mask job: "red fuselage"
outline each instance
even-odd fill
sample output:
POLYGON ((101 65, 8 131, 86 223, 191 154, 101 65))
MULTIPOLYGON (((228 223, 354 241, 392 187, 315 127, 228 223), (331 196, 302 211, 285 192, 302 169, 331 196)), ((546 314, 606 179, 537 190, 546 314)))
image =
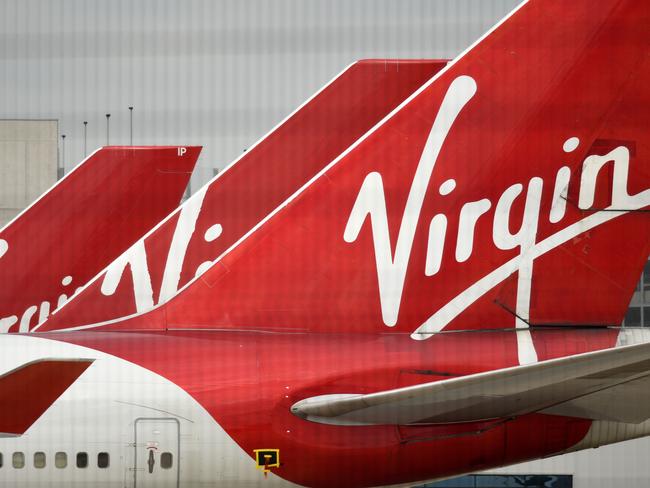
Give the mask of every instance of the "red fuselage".
MULTIPOLYGON (((509 464, 550 455, 569 449, 584 438, 591 424, 588 420, 538 414, 457 424, 348 426, 326 425, 303 420, 290 413, 291 405, 300 400, 318 395, 344 393, 367 393, 507 367, 517 364, 516 335, 510 331, 461 332, 440 334, 431 341, 413 341, 408 334, 332 334, 178 330, 146 333, 82 332, 37 335, 96 349, 127 360, 163 376, 182 388, 198 401, 232 438, 250 455, 259 447, 281 449, 282 463, 271 471, 284 479, 306 486, 375 486, 437 478, 509 464)), ((547 330, 532 333, 541 360, 611 347, 615 344, 618 331, 613 329, 593 330, 547 330)))

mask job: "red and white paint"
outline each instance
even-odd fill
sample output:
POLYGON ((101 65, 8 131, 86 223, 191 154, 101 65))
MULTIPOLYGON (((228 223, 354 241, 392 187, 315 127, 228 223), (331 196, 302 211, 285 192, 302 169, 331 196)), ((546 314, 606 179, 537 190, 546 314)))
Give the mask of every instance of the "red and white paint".
MULTIPOLYGON (((67 305, 67 321, 50 318, 33 337, 0 337, 0 347, 10 359, 2 371, 8 372, 38 358, 94 359, 86 371, 22 436, 1 441, 0 450, 39 449, 31 440, 40 432, 42 443, 73 442, 94 453, 106 442, 121 450, 114 473, 94 482, 108 486, 147 487, 147 469, 139 464, 140 450, 159 448, 162 441, 137 442, 138 417, 179 426, 179 477, 155 482, 182 487, 283 485, 361 487, 405 484, 477 471, 650 434, 649 421, 634 425, 531 412, 463 423, 340 425, 312 422, 291 413, 291 407, 304 400, 328 396, 382 392, 469 375, 482 373, 649 340, 647 332, 618 329, 650 247, 650 184, 647 105, 650 100, 650 6, 633 0, 606 0, 596 9, 588 1, 535 0, 523 3, 507 20, 440 72, 256 224, 228 240, 229 227, 223 220, 192 220, 196 207, 185 210, 188 230, 176 235, 176 213, 162 243, 156 282, 167 286, 143 287, 142 302, 149 311, 98 324, 83 322, 102 308, 67 305), (207 258, 189 249, 193 242, 230 241, 230 245, 197 280, 195 271, 207 258), (279 449, 281 463, 266 477, 254 464, 257 449, 279 449), (72 423, 73 434, 55 430, 72 423), (174 258, 188 243, 188 249, 181 261, 174 258), (164 287, 166 303, 156 299, 164 287), (47 418, 61 407, 60 418, 47 418)), ((116 265, 104 289, 110 295, 125 265, 116 265)), ((140 248, 127 259, 135 269, 149 253, 140 248)), ((59 476, 42 477, 32 469, 29 480, 36 487, 59 476)), ((8 470, 11 483, 21 474, 8 470)), ((205 211, 210 190, 202 198, 205 211)))
POLYGON ((148 311, 172 298, 178 290, 207 270, 219 256, 269 213, 436 73, 446 65, 446 60, 365 60, 353 64, 338 75, 158 225, 111 265, 88 283, 75 299, 59 310, 48 322, 48 330, 113 320, 148 311))
MULTIPOLYGON (((0 375, 38 359, 92 359, 92 365, 20 436, 0 438, 0 450, 4 457, 0 478, 5 484, 30 487, 53 486, 139 487, 276 486, 346 487, 403 484, 524 461, 575 448, 586 448, 650 433, 649 422, 633 426, 608 422, 608 430, 599 429, 600 422, 549 415, 531 414, 512 419, 454 424, 398 426, 333 426, 306 421, 291 414, 290 405, 303 398, 347 391, 376 391, 496 369, 513 362, 516 339, 510 332, 477 332, 446 334, 434 341, 413 341, 405 335, 380 335, 369 341, 361 335, 331 334, 276 334, 244 332, 191 331, 162 333, 106 333, 93 331, 24 336, 8 335, 0 336, 0 375), (164 439, 164 433, 149 432, 149 438, 135 439, 138 418, 178 423, 178 433, 173 442, 164 439), (265 477, 254 463, 254 449, 280 449, 281 465, 265 477), (141 462, 152 442, 159 442, 151 478, 141 462), (159 468, 161 452, 174 452, 174 470, 167 472, 159 468), (27 464, 22 470, 11 467, 12 452, 24 452, 27 464), (74 466, 76 452, 88 452, 90 466, 82 470, 74 466), (98 452, 109 452, 111 461, 108 469, 96 468, 98 452), (55 452, 67 452, 68 466, 62 470, 54 466, 55 452), (32 465, 34 452, 46 452, 46 468, 38 469, 32 465), (381 358, 381 364, 368 363, 370 357, 381 358)), ((618 330, 558 331, 547 331, 537 338, 539 344, 561 356, 609 347, 617 339, 618 330)), ((627 331, 626 344, 650 340, 649 336, 627 331)))
POLYGON ((200 147, 128 147, 115 146, 101 148, 95 151, 15 218, 0 230, 0 332, 27 332, 46 319, 52 311, 64 304, 75 291, 127 249, 149 229, 178 205, 200 153, 200 147))

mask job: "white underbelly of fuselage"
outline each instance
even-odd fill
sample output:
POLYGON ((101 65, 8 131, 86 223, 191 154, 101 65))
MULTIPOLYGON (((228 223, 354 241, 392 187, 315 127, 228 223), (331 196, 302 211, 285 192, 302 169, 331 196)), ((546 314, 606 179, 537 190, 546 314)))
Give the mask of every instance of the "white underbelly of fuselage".
POLYGON ((47 411, 21 436, 0 438, 0 452, 2 459, 0 470, 0 486, 28 488, 79 487, 108 488, 185 488, 216 487, 293 486, 272 474, 265 476, 253 461, 202 407, 185 391, 165 378, 132 363, 92 349, 32 336, 2 335, 0 339, 0 375, 21 365, 42 359, 66 359, 77 358, 94 359, 93 363, 47 411))

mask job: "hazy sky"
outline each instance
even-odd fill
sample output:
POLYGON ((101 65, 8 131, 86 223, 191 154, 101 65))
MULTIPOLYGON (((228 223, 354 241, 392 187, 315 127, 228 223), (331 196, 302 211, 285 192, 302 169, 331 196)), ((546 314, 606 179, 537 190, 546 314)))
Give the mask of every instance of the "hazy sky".
POLYGON ((58 118, 60 134, 66 134, 66 170, 83 159, 83 121, 88 120, 88 151, 106 143, 106 113, 110 113, 110 144, 129 144, 129 105, 134 106, 134 144, 200 144, 205 146, 193 184, 193 190, 212 176, 212 167, 222 168, 346 66, 355 60, 368 57, 453 58, 516 5, 518 0, 234 0, 0 0, 0 118, 58 118))

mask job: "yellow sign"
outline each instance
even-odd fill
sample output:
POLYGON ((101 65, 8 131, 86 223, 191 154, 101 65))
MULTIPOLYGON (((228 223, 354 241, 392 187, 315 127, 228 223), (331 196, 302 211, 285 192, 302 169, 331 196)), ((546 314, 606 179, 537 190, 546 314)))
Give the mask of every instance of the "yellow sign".
POLYGON ((254 449, 256 464, 257 468, 262 470, 265 476, 270 472, 270 468, 280 467, 280 449, 254 449))

